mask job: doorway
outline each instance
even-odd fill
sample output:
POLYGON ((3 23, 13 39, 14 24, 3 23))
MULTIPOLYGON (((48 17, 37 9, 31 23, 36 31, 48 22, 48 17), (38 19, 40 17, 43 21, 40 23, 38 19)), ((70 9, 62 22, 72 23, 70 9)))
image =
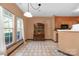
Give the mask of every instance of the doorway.
POLYGON ((34 25, 34 32, 33 39, 36 40, 40 40, 38 41, 45 40, 45 25, 42 23, 37 23, 35 24, 34 25))

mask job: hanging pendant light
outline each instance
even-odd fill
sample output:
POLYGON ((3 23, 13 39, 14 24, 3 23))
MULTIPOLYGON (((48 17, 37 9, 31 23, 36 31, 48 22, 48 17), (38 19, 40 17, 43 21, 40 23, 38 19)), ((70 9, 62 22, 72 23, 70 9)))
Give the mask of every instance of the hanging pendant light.
POLYGON ((79 8, 78 8, 73 11, 75 12, 79 12, 79 8))
POLYGON ((25 11, 24 16, 28 17, 32 17, 32 14, 30 12, 26 12, 25 11))
POLYGON ((25 11, 24 16, 28 17, 32 17, 32 15, 29 11, 29 2, 28 4, 28 12, 26 12, 25 11))
POLYGON ((32 15, 29 11, 29 5, 30 7, 31 5, 32 9, 37 10, 40 8, 41 4, 40 5, 39 3, 37 8, 34 8, 31 3, 28 3, 28 12, 26 12, 25 11, 24 16, 28 17, 32 17, 32 15))

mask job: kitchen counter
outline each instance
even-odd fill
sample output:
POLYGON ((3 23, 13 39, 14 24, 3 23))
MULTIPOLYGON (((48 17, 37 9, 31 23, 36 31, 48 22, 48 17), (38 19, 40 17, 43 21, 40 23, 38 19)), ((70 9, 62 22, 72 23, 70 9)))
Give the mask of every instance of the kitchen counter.
POLYGON ((58 36, 58 44, 59 50, 68 54, 74 55, 78 55, 79 57, 79 31, 75 31, 67 30, 57 30, 58 36))

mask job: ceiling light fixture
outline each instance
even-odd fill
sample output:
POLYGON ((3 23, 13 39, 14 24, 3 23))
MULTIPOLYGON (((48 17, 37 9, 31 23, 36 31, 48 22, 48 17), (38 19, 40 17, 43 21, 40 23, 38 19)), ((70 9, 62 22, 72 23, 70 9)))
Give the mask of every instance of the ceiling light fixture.
POLYGON ((75 12, 79 12, 79 8, 78 8, 73 11, 75 12))
POLYGON ((30 13, 29 10, 29 6, 33 7, 32 8, 32 9, 37 10, 40 8, 41 4, 38 4, 38 7, 36 8, 35 9, 31 3, 28 3, 28 12, 26 12, 25 11, 24 16, 28 17, 32 17, 31 11, 30 13))
POLYGON ((32 14, 30 12, 26 12, 25 11, 24 16, 28 17, 32 17, 32 14))
POLYGON ((25 11, 24 16, 28 17, 32 17, 32 15, 29 11, 29 2, 28 4, 28 12, 26 12, 25 11))

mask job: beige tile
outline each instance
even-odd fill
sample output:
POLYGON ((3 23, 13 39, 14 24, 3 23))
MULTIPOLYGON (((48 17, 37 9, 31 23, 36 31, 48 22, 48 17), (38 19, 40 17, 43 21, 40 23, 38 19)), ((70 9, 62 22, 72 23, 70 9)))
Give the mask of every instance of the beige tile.
POLYGON ((44 41, 28 41, 28 43, 26 44, 24 44, 17 49, 17 50, 10 55, 15 56, 56 56, 60 55, 61 57, 61 55, 65 56, 65 55, 57 51, 57 44, 52 41, 48 40, 44 41))

